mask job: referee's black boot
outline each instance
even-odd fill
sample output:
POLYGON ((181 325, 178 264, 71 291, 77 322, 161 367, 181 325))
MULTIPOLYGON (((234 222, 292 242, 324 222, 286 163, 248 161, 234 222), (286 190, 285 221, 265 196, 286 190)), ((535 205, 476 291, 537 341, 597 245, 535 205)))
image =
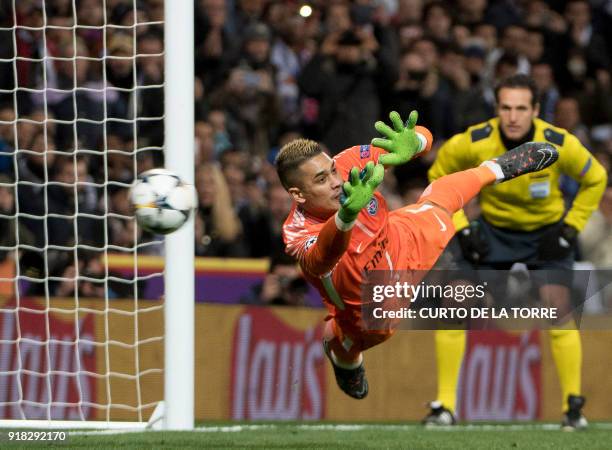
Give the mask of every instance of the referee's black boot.
POLYGON ((587 429, 588 423, 582 412, 585 402, 585 396, 568 395, 568 403, 569 409, 565 412, 562 424, 562 429, 565 431, 570 431, 587 429))
POLYGON ((507 181, 527 173, 536 172, 544 169, 553 164, 559 157, 558 151, 550 144, 542 142, 526 142, 492 160, 498 165, 501 170, 501 174, 498 173, 499 169, 491 167, 489 162, 482 163, 492 169, 498 177, 498 182, 507 181))
POLYGON ((456 419, 453 413, 449 409, 445 408, 441 402, 437 401, 429 402, 430 411, 428 415, 421 421, 425 427, 448 426, 456 425, 456 419))

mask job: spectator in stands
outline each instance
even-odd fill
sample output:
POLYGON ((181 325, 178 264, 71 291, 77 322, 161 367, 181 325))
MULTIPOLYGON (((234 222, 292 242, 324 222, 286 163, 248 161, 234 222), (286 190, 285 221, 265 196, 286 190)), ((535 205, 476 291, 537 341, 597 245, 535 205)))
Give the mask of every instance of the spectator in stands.
POLYGON ((532 0, 525 5, 524 24, 532 29, 538 29, 542 30, 547 34, 551 33, 551 32, 556 34, 565 32, 567 28, 567 25, 562 15, 558 12, 552 9, 548 2, 541 0, 532 0))
POLYGON ((245 240, 249 247, 249 257, 262 257, 282 253, 284 248, 281 235, 282 224, 291 207, 291 200, 284 189, 278 184, 270 185, 268 189, 264 191, 256 178, 252 177, 247 181, 246 187, 249 200, 239 211, 239 215, 245 235, 245 240))
MULTIPOLYGON (((134 247, 137 243, 150 240, 140 227, 136 227, 131 204, 129 198, 129 193, 128 188, 114 187, 109 189, 108 216, 106 222, 109 244, 120 247, 129 249, 134 247)), ((139 253, 151 254, 157 250, 154 246, 140 248, 139 253)))
POLYGON ((16 251, 17 237, 19 238, 19 244, 24 245, 33 245, 35 241, 35 236, 21 223, 16 224, 15 211, 15 188, 11 186, 12 180, 4 174, 0 174, 0 247, 9 247, 9 248, 0 248, 0 263, 4 261, 10 255, 13 250, 8 249, 15 246, 14 251, 16 251))
POLYGON ((584 0, 569 0, 566 4, 564 13, 568 26, 567 32, 571 47, 583 51, 586 64, 588 69, 607 68, 610 66, 610 54, 603 37, 599 34, 599 30, 594 27, 592 22, 591 9, 588 1, 584 0))
POLYGON ((127 27, 134 27, 134 32, 137 36, 137 40, 140 41, 140 37, 149 33, 152 27, 148 24, 150 21, 149 12, 150 8, 146 1, 129 2, 125 11, 120 20, 120 25, 127 27))
POLYGON ((452 19, 449 5, 443 1, 434 1, 427 4, 424 12, 425 34, 432 38, 440 45, 450 43, 452 39, 451 31, 452 23, 452 19))
MULTIPOLYGON (((163 22, 164 18, 164 0, 147 0, 147 3, 150 20, 154 22, 163 22)), ((195 28, 198 29, 200 28, 195 28)))
POLYGON ((584 230, 579 237, 583 258, 592 262, 598 268, 612 269, 612 183, 608 183, 600 204, 598 210, 593 213, 584 230))
POLYGON ((126 103, 129 103, 132 92, 129 90, 133 88, 133 75, 134 60, 130 59, 134 56, 133 38, 122 32, 115 32, 110 37, 107 47, 108 56, 106 64, 107 74, 107 80, 114 86, 122 89, 120 93, 126 103))
POLYGON ((239 40, 230 32, 227 20, 227 0, 201 0, 196 3, 196 11, 195 16, 197 33, 195 33, 195 72, 202 80, 205 91, 213 90, 221 84, 226 74, 237 59, 239 54, 239 40))
POLYGON ((241 238, 242 231, 238 217, 232 204, 228 186, 219 167, 213 163, 205 163, 196 169, 196 185, 199 203, 196 218, 196 256, 246 256, 245 246, 241 238))
POLYGON ((264 12, 264 8, 267 2, 266 0, 235 0, 233 3, 236 7, 232 14, 233 22, 232 24, 235 30, 244 30, 250 26, 261 21, 264 12))
POLYGON ((196 121, 204 119, 206 117, 208 105, 203 83, 200 77, 195 76, 194 81, 194 117, 196 121))
MULTIPOLYGON (((69 60, 57 60, 55 67, 57 80, 56 84, 47 83, 61 91, 53 91, 56 95, 52 96, 46 95, 47 102, 58 119, 66 122, 57 125, 57 145, 65 149, 76 149, 73 121, 77 118, 87 120, 77 120, 76 125, 77 137, 84 147, 88 149, 95 149, 102 140, 104 132, 116 130, 125 133, 125 125, 113 121, 105 126, 101 123, 108 117, 123 119, 127 118, 127 105, 117 92, 111 89, 105 93, 101 90, 104 85, 102 70, 100 65, 89 60, 90 54, 84 40, 77 38, 74 46, 72 42, 65 44, 60 50, 60 56, 70 58, 75 54, 79 56, 75 64, 69 60), (73 93, 71 89, 75 86, 82 88, 73 93)), ((44 99, 37 97, 38 103, 44 99)))
POLYGON ((80 298, 115 298, 128 299, 133 298, 136 290, 142 292, 145 283, 141 280, 137 281, 138 289, 131 280, 120 282, 122 278, 120 274, 109 272, 107 277, 106 269, 99 254, 92 252, 80 252, 77 265, 71 260, 56 277, 61 279, 49 282, 50 295, 57 297, 73 297, 77 291, 80 298))
POLYGON ((278 13, 279 17, 271 25, 274 29, 276 37, 273 41, 270 59, 276 70, 276 87, 279 94, 281 124, 287 126, 296 126, 301 122, 300 93, 297 81, 302 68, 306 61, 314 50, 315 42, 307 37, 305 24, 306 20, 292 11, 292 5, 279 2, 270 4, 270 9, 274 8, 281 9, 278 13))
POLYGON ((208 121, 198 120, 195 124, 195 166, 197 167, 202 163, 214 161, 216 156, 214 142, 214 130, 212 126, 208 121))
POLYGON ((407 23, 400 26, 397 31, 397 36, 399 48, 399 52, 403 53, 414 49, 414 44, 420 40, 425 38, 424 33, 423 27, 419 24, 411 23, 407 23))
POLYGON ((555 106, 554 123, 557 126, 565 129, 576 136, 585 147, 589 148, 591 144, 588 130, 581 120, 579 105, 576 99, 571 97, 562 97, 557 102, 555 106))
POLYGON ((496 48, 498 44, 497 39, 497 29, 492 25, 485 22, 474 25, 473 38, 484 44, 485 54, 488 61, 489 54, 496 48))
POLYGON ((137 108, 139 117, 147 119, 139 121, 137 147, 152 146, 162 147, 164 141, 163 132, 164 99, 163 94, 163 44, 161 35, 152 31, 138 38, 138 52, 137 85, 147 89, 140 89, 136 97, 138 101, 137 108))
MULTIPOLYGON (((612 185, 610 182, 604 193, 598 210, 594 212, 587 223, 585 228, 579 236, 580 247, 583 259, 589 261, 594 265, 596 269, 605 269, 609 271, 612 267, 612 185)), ((612 309, 612 287, 609 285, 602 290, 603 299, 603 303, 608 309, 612 309)))
MULTIPOLYGON (((130 147, 123 137, 117 134, 112 134, 108 133, 106 139, 106 150, 103 145, 99 147, 99 151, 106 151, 106 176, 108 181, 130 183, 134 177, 133 158, 130 154, 130 147)), ((104 163, 104 158, 99 156, 93 161, 98 161, 99 167, 103 167, 104 163)), ((104 173, 96 174, 96 178, 103 181, 104 173)), ((138 172, 143 171, 139 169, 138 172)))
POLYGON ((371 125, 379 118, 381 111, 379 86, 393 85, 397 73, 396 56, 389 47, 381 47, 371 28, 362 27, 328 34, 324 39, 317 53, 303 69, 299 79, 299 85, 305 95, 315 98, 319 103, 318 123, 321 140, 333 154, 355 142, 369 142, 372 137, 371 125))
POLYGON ((339 1, 337 2, 331 2, 327 7, 325 11, 325 18, 324 27, 328 35, 339 35, 344 32, 349 30, 353 26, 350 11, 350 6, 348 2, 339 1))
POLYGON ((51 215, 46 218, 48 230, 48 244, 64 246, 70 246, 80 244, 94 245, 99 247, 103 245, 103 218, 98 207, 98 193, 88 172, 88 160, 84 157, 74 158, 60 155, 54 163, 50 178, 53 183, 47 187, 46 203, 42 213, 51 215), (101 216, 95 219, 90 216, 95 215, 101 216))
POLYGON ((540 112, 539 117, 546 121, 550 122, 554 121, 556 104, 559 99, 560 95, 555 83, 552 66, 545 62, 537 62, 531 66, 531 75, 540 93, 540 97, 539 101, 540 107, 540 112))
POLYGON ((458 23, 470 27, 480 23, 484 20, 486 7, 487 7, 487 0, 459 0, 457 3, 456 19, 458 23))
POLYGON ((417 51, 408 51, 401 56, 399 63, 399 78, 391 90, 387 92, 383 109, 386 111, 398 111, 401 117, 407 117, 412 110, 417 110, 423 123, 427 123, 429 127, 432 127, 434 120, 434 110, 435 106, 433 96, 437 87, 437 74, 434 67, 428 65, 426 60, 417 51))
POLYGON ((411 47, 410 49, 419 54, 425 61, 429 69, 435 72, 437 71, 437 67, 439 63, 439 49, 434 40, 424 37, 423 38, 417 39, 411 47))
POLYGON ((12 175, 14 170, 13 163, 15 157, 11 154, 14 152, 15 144, 14 128, 13 123, 16 118, 13 107, 13 105, 5 104, 0 106, 0 173, 12 175))
POLYGON ((524 52, 527 59, 531 65, 535 64, 543 60, 544 57, 547 56, 547 62, 551 58, 547 55, 545 55, 545 48, 544 33, 539 29, 528 28, 526 37, 527 41, 524 47, 524 52))
POLYGON ((580 105, 581 116, 585 124, 590 127, 599 126, 609 129, 612 127, 612 84, 610 71, 605 69, 597 69, 592 77, 587 77, 587 81, 585 89, 575 92, 575 95, 580 105))
POLYGON ((460 129, 464 129, 470 126, 487 120, 494 112, 491 104, 487 103, 485 97, 486 85, 483 76, 486 58, 486 50, 481 40, 475 40, 464 49, 464 62, 466 70, 470 80, 470 84, 468 89, 457 92, 454 96, 455 126, 460 129))
POLYGON ((463 50, 457 46, 450 44, 443 47, 440 58, 439 69, 440 76, 438 82, 435 94, 436 106, 433 112, 433 132, 439 136, 447 138, 459 130, 458 126, 459 118, 458 103, 454 103, 454 99, 460 96, 465 96, 469 91, 471 87, 471 78, 469 73, 465 67, 465 59, 463 50))
POLYGON ((265 155, 270 147, 271 141, 275 136, 279 122, 279 99, 275 87, 275 70, 270 60, 270 46, 271 34, 269 28, 264 23, 257 23, 250 26, 245 32, 243 51, 239 64, 231 70, 225 84, 211 95, 211 106, 216 109, 223 110, 232 121, 239 124, 241 137, 246 141, 248 151, 253 154, 265 155))
POLYGON ((17 168, 16 179, 27 182, 19 184, 17 192, 20 212, 30 215, 19 220, 35 235, 37 247, 45 246, 45 237, 44 222, 45 206, 44 185, 53 167, 56 155, 53 151, 55 147, 52 140, 47 141, 47 148, 44 147, 44 134, 42 130, 37 130, 33 123, 21 120, 18 127, 18 140, 20 148, 32 149, 32 152, 20 153, 16 156, 17 168))
POLYGON ((237 134, 236 125, 227 115, 223 110, 213 109, 208 114, 207 118, 212 128, 213 134, 214 155, 218 158, 223 153, 233 148, 234 146, 233 141, 237 142, 236 148, 245 148, 246 143, 238 141, 235 136, 237 134))
POLYGON ((221 169, 229 190, 231 203, 238 212, 243 207, 251 204, 258 209, 260 203, 264 201, 263 196, 263 192, 257 192, 261 190, 256 188, 256 193, 247 196, 247 189, 246 185, 247 177, 245 170, 239 166, 234 164, 226 164, 221 169))
MULTIPOLYGON (((83 0, 79 2, 79 6, 76 10, 76 17, 78 25, 84 25, 76 30, 77 35, 85 42, 90 52, 95 55, 100 54, 103 48, 103 44, 104 32, 102 28, 105 20, 103 3, 96 0, 83 0)), ((72 15, 72 11, 70 11, 69 15, 72 15)))
POLYGON ((396 25, 401 27, 402 25, 412 23, 420 23, 423 18, 424 0, 398 0, 398 8, 393 21, 396 25))
POLYGON ((487 72, 486 79, 488 83, 494 85, 497 80, 502 79, 513 74, 509 73, 499 74, 500 61, 502 61, 502 57, 505 56, 516 60, 517 68, 518 73, 528 74, 530 69, 529 61, 525 55, 525 51, 527 39, 527 31, 525 27, 518 22, 504 28, 501 34, 501 38, 499 42, 499 46, 489 53, 487 61, 487 72))

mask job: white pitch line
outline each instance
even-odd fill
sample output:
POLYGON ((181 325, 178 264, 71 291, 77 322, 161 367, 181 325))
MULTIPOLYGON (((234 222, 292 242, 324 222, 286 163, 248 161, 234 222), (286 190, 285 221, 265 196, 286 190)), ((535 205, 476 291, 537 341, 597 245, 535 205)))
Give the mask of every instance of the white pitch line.
MULTIPOLYGON (((249 432, 267 430, 284 430, 295 429, 303 431, 335 431, 339 432, 369 430, 388 431, 408 431, 425 430, 435 432, 493 431, 526 431, 530 430, 551 431, 560 431, 559 423, 541 423, 539 424, 465 424, 450 426, 426 428, 418 424, 295 424, 242 424, 218 426, 204 426, 195 428, 192 432, 213 433, 230 433, 249 432)), ((107 435, 140 432, 162 432, 166 430, 103 430, 81 431, 70 431, 70 435, 107 435)), ((612 423, 594 423, 589 425, 590 429, 612 430, 612 423)))
MULTIPOLYGON (((541 430, 547 430, 556 431, 561 429, 559 423, 542 423, 540 424, 469 424, 451 426, 426 428, 422 425, 418 424, 399 424, 395 425, 389 424, 294 424, 278 425, 274 424, 258 425, 209 426, 199 427, 193 430, 199 432, 232 432, 255 431, 267 429, 281 430, 282 429, 294 429, 306 431, 351 431, 370 430, 393 431, 412 431, 416 430, 439 431, 514 431, 541 430)), ((612 429, 612 423, 597 423, 588 425, 592 429, 612 429)))

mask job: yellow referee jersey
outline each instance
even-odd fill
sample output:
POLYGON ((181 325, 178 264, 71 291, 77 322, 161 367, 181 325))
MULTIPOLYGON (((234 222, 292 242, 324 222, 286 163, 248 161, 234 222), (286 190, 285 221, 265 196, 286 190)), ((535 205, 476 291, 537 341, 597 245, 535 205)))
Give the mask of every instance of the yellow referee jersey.
MULTIPOLYGON (((601 165, 579 141, 575 136, 542 120, 536 118, 534 141, 549 142, 559 150, 559 158, 557 162, 542 171, 525 175, 503 183, 486 187, 481 191, 480 201, 483 218, 495 226, 512 230, 531 231, 558 221, 565 215, 565 205, 559 186, 559 179, 562 174, 570 176, 580 184, 579 190, 564 221, 579 230, 583 228, 592 212, 597 208, 606 186, 607 174, 601 165)), ((495 118, 486 122, 473 126, 449 139, 439 150, 436 160, 428 173, 430 182, 444 175, 475 167, 485 161, 503 154, 506 150, 500 136, 499 119, 495 118)), ((453 218, 457 230, 464 228, 469 223, 463 211, 459 211, 453 218)))

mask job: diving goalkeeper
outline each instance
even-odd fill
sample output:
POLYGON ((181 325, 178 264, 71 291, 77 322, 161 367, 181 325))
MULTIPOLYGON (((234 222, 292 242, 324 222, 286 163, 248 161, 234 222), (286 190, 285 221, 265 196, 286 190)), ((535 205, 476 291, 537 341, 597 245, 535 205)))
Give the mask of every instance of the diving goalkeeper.
POLYGON ((405 125, 397 112, 390 113, 393 129, 382 122, 375 123, 376 130, 387 138, 373 138, 372 144, 351 147, 332 158, 325 154, 318 143, 304 139, 295 140, 282 147, 276 159, 276 167, 281 183, 293 198, 294 204, 283 226, 283 236, 287 253, 297 258, 307 280, 318 289, 329 311, 323 341, 325 351, 333 366, 337 383, 344 392, 353 398, 362 399, 369 393, 361 352, 388 339, 394 331, 367 330, 361 316, 361 287, 365 272, 372 270, 427 270, 432 267, 455 232, 451 215, 459 210, 485 186, 497 182, 502 182, 530 172, 538 171, 554 163, 559 155, 552 145, 544 143, 526 143, 494 160, 484 162, 481 166, 440 178, 429 185, 416 204, 389 211, 383 196, 376 191, 384 176, 384 167, 404 164, 425 148, 415 131, 418 114, 414 110, 405 125))

